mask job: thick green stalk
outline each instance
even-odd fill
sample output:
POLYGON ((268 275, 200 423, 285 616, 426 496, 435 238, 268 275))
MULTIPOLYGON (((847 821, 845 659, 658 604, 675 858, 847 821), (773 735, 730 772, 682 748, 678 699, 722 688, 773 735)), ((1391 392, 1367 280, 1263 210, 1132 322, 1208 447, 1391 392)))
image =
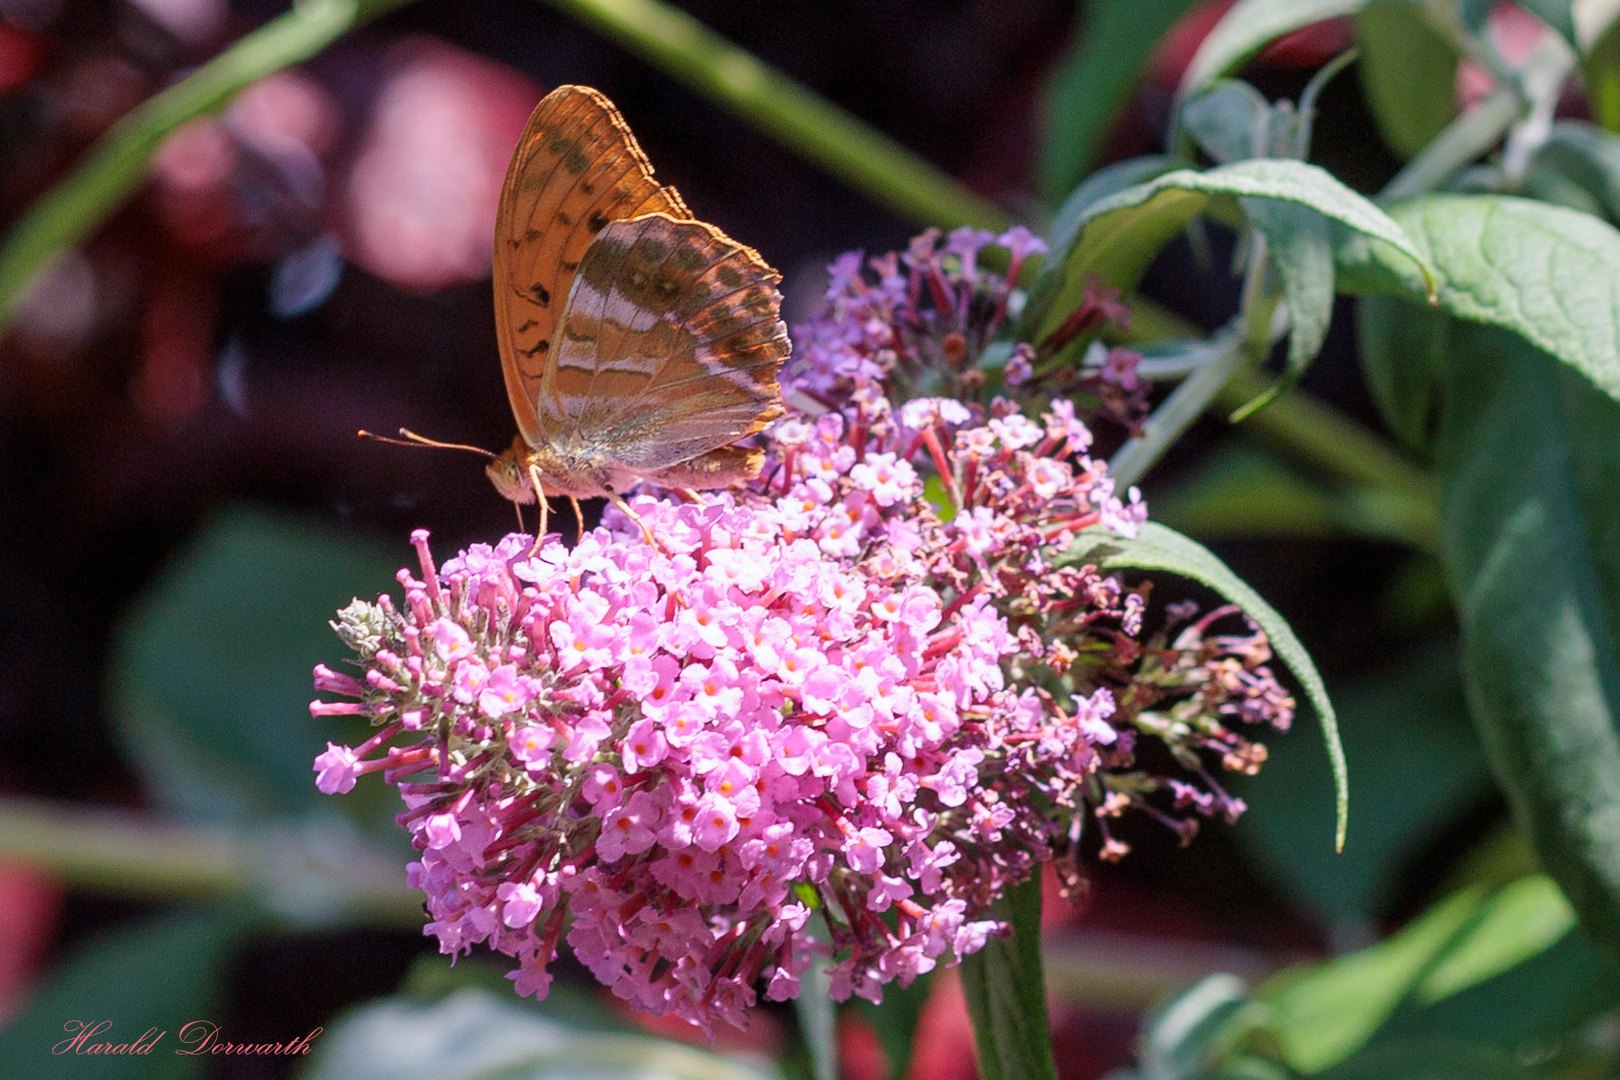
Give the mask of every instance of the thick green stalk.
POLYGON ((946 227, 967 225, 999 231, 1012 224, 1008 213, 972 192, 929 162, 755 57, 684 12, 658 0, 547 0, 552 6, 570 14, 751 123, 789 149, 846 182, 881 205, 918 223, 946 227))
POLYGON ((315 55, 347 31, 412 0, 308 0, 244 37, 184 79, 145 101, 109 129, 71 174, 34 203, 0 246, 0 334, 4 333, 29 285, 63 252, 78 246, 94 233, 145 180, 150 159, 167 134, 189 119, 221 109, 243 88, 262 77, 315 55))
POLYGON ((349 915, 377 925, 421 925, 420 896, 404 887, 392 855, 368 848, 341 834, 337 837, 288 825, 283 829, 250 830, 160 823, 135 814, 32 800, 0 799, 0 859, 37 868, 50 876, 88 891, 159 900, 219 900, 244 897, 288 915, 324 918, 349 915))

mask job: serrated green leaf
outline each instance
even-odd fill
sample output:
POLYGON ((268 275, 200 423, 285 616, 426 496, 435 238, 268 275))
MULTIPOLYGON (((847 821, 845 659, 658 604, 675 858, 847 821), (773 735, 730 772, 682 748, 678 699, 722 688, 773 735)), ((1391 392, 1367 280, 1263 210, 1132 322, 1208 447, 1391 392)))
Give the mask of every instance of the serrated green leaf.
POLYGON ((1077 217, 1077 237, 1061 266, 1061 283, 1044 309, 1035 339, 1053 331, 1079 303, 1086 280, 1094 274, 1105 284, 1127 289, 1133 286, 1161 246, 1216 199, 1248 197, 1280 200, 1308 207, 1357 234, 1372 238, 1410 258, 1414 275, 1424 281, 1432 275, 1424 256, 1393 220, 1375 205, 1317 167, 1296 160, 1260 158, 1200 172, 1180 169, 1093 203, 1077 217))
POLYGON ((1230 79, 1217 81, 1188 100, 1181 110, 1181 122, 1209 157, 1221 165, 1266 156, 1272 105, 1248 83, 1230 79))
POLYGON ((1178 91, 1178 100, 1186 100, 1217 78, 1234 73, 1244 63, 1272 41, 1294 31, 1321 21, 1355 14, 1368 0, 1238 0, 1204 39, 1184 73, 1178 91))
MULTIPOLYGON (((1485 195, 1431 195, 1392 206, 1389 213, 1422 249, 1439 274, 1438 306, 1461 319, 1498 326, 1515 333, 1580 373, 1611 397, 1620 397, 1620 275, 1620 231, 1589 215, 1526 199, 1485 195)), ((1381 245, 1346 236, 1338 245, 1339 287, 1345 291, 1401 295, 1422 302, 1422 284, 1406 265, 1381 245)))
POLYGON ((1071 52, 1054 70, 1046 95, 1039 173, 1042 191, 1053 203, 1085 176, 1101 150, 1111 122, 1139 84, 1148 58, 1157 42, 1191 4, 1191 0, 1101 0, 1082 6, 1071 52))
POLYGON ((1428 21, 1419 5, 1402 0, 1369 3, 1355 18, 1356 41, 1360 50, 1359 74, 1364 93, 1384 141, 1403 159, 1413 158, 1455 118, 1455 84, 1459 55, 1451 41, 1428 21))
MULTIPOLYGON (((182 1080, 201 1074, 202 1058, 176 1054, 179 1027, 191 1020, 212 1018, 223 995, 222 979, 225 967, 250 923, 242 911, 222 908, 176 915, 113 930, 81 946, 45 979, 22 1014, 10 1019, 0 1038, 0 1077, 48 1076, 61 1080, 182 1080), (63 1026, 73 1021, 111 1022, 105 1031, 86 1042, 124 1044, 139 1040, 155 1049, 141 1055, 52 1054, 52 1048, 77 1033, 63 1026), (156 1037, 140 1038, 151 1029, 156 1037)), ((301 1031, 284 1033, 285 1040, 304 1036, 301 1031)))
POLYGON ((1008 890, 994 905, 992 915, 1010 925, 1011 936, 990 939, 982 950, 963 959, 960 968, 962 986, 974 1032, 981 1080, 1056 1080, 1056 1068, 1051 1049, 1040 950, 1041 883, 1038 876, 1008 890))
POLYGON ((1280 276, 1289 313, 1290 336, 1285 372, 1280 384, 1283 389, 1296 383, 1322 348, 1331 320, 1334 298, 1334 254, 1328 220, 1310 206, 1278 199, 1243 197, 1238 200, 1247 218, 1266 238, 1270 257, 1280 276))
POLYGON ((1348 777, 1334 710, 1324 684, 1309 655, 1284 618, 1205 547, 1161 524, 1144 522, 1136 538, 1129 540, 1102 528, 1089 529, 1077 537, 1066 558, 1093 561, 1103 570, 1131 569, 1168 572, 1197 581, 1238 606, 1268 635, 1274 653, 1298 679, 1318 716, 1331 765, 1335 791, 1335 847, 1343 848, 1348 812, 1348 777))
POLYGON ((1570 369, 1501 329, 1459 322, 1454 336, 1438 453, 1444 483, 1441 550, 1457 605, 1470 699, 1492 765, 1546 868, 1572 902, 1588 935, 1613 958, 1620 959, 1620 775, 1620 660, 1620 430, 1620 406, 1570 369))

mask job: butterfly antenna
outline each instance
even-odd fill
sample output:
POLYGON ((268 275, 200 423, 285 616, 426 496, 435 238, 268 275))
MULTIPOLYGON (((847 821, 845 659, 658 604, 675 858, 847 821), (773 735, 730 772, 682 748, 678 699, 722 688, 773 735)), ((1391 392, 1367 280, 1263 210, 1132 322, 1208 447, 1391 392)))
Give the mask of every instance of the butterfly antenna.
POLYGON ((429 439, 401 427, 400 432, 406 439, 398 439, 378 435, 362 429, 358 433, 359 437, 400 446, 415 447, 419 446, 433 448, 462 450, 477 453, 489 459, 494 459, 499 455, 482 448, 464 444, 452 444, 429 439))

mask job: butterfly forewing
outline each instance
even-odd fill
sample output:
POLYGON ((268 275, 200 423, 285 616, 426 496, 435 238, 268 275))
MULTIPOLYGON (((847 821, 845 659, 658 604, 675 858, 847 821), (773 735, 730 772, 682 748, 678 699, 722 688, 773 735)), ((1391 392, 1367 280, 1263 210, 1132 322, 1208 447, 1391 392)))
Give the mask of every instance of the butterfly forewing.
POLYGON ((644 475, 706 453, 758 431, 782 412, 776 376, 790 349, 785 326, 779 318, 778 275, 753 252, 707 224, 655 214, 605 226, 585 254, 563 309, 558 348, 540 402, 542 424, 554 445, 572 447, 612 447, 614 459, 644 475))
POLYGON ((494 252, 495 307, 504 374, 513 410, 524 439, 536 447, 544 437, 537 404, 554 348, 558 318, 577 271, 594 238, 612 222, 654 212, 685 219, 690 214, 674 189, 655 182, 651 166, 618 111, 604 95, 589 87, 563 86, 548 94, 532 114, 510 166, 499 205, 494 252))

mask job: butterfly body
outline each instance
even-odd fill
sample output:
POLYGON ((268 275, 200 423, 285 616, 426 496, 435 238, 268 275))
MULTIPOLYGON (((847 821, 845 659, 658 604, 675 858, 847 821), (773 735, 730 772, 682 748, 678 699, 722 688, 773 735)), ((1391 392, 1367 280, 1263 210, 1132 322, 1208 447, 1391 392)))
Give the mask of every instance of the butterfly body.
POLYGON ((783 412, 776 376, 790 349, 780 314, 779 275, 754 252, 708 224, 694 220, 674 189, 660 185, 617 110, 596 90, 565 85, 546 97, 533 113, 505 181, 496 228, 495 303, 504 374, 520 437, 486 469, 504 497, 528 503, 536 494, 610 498, 644 480, 684 488, 717 488, 757 476, 763 455, 730 444, 761 430, 783 412))

